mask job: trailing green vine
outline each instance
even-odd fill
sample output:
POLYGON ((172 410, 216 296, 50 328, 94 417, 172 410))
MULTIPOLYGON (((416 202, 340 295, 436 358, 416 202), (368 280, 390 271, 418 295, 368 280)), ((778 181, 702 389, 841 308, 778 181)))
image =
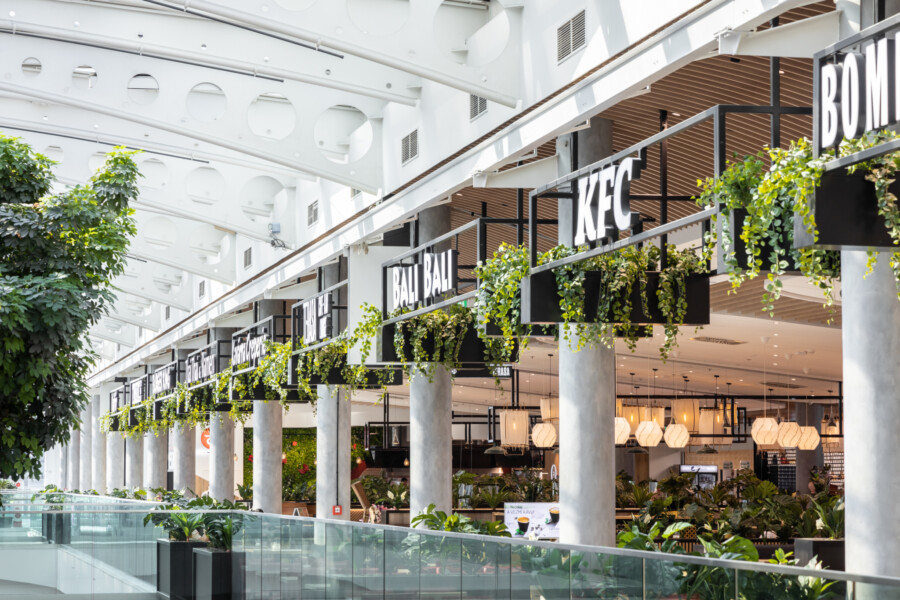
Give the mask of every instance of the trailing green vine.
POLYGON ((454 304, 446 310, 437 310, 397 322, 394 326, 394 349, 399 358, 404 371, 409 376, 421 374, 431 378, 437 366, 442 365, 451 371, 460 368, 459 356, 466 335, 471 325, 475 323, 475 311, 462 304, 454 304))

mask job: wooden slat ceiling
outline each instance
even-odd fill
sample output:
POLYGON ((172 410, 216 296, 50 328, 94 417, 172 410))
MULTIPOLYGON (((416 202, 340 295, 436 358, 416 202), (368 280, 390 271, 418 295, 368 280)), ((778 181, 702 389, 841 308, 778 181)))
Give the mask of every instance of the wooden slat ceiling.
POLYGON ((771 317, 762 310, 762 297, 766 277, 761 276, 756 279, 743 283, 737 291, 733 293, 731 282, 716 283, 710 286, 710 298, 712 312, 759 318, 770 318, 780 321, 841 328, 841 312, 839 306, 835 306, 833 312, 823 306, 823 302, 802 300, 783 296, 774 304, 774 313, 771 317))

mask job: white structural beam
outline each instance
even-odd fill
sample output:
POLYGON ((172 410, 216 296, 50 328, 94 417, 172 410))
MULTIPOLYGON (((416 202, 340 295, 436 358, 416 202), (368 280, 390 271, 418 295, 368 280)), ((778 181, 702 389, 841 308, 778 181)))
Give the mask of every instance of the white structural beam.
POLYGON ((160 305, 154 301, 119 293, 117 299, 106 318, 158 332, 161 328, 161 322, 160 305))
POLYGON ((838 41, 840 37, 841 10, 834 11, 760 31, 727 30, 719 34, 719 54, 811 58, 818 49, 824 48, 838 41))
POLYGON ((718 33, 727 29, 751 29, 790 9, 807 4, 809 0, 720 0, 708 4, 659 32, 603 67, 595 74, 548 101, 514 123, 486 139, 395 195, 388 201, 375 206, 324 238, 260 274, 253 282, 230 291, 193 314, 169 332, 156 338, 122 361, 92 375, 89 382, 93 385, 121 369, 167 347, 203 328, 210 322, 258 298, 267 290, 283 286, 343 252, 345 248, 359 243, 388 229, 426 207, 471 183, 473 173, 492 171, 554 138, 557 134, 586 120, 679 68, 716 50, 718 33))
POLYGON ((6 41, 9 50, 0 57, 0 64, 9 77, 5 78, 0 89, 47 103, 78 108, 198 140, 373 193, 381 189, 381 123, 379 119, 384 103, 373 99, 294 82, 276 82, 229 72, 167 61, 162 69, 156 60, 90 47, 78 47, 79 66, 46 58, 64 55, 69 46, 56 41, 10 35, 6 41), (22 67, 22 57, 44 57, 38 76, 22 67), (346 156, 337 158, 327 152, 330 147, 347 144, 346 156))
POLYGON ((102 319, 90 329, 90 335, 97 338, 116 343, 131 348, 135 347, 137 339, 135 327, 128 324, 112 322, 107 319, 102 319))
POLYGON ((474 173, 473 178, 473 187, 478 188, 535 188, 558 178, 558 157, 554 155, 546 158, 537 160, 524 165, 501 171, 474 173))
POLYGON ((183 1, 154 1, 181 10, 202 14, 335 50, 402 71, 515 108, 520 98, 522 57, 519 23, 522 11, 508 11, 498 4, 485 11, 473 11, 469 8, 445 4, 441 0, 345 2, 317 2, 302 11, 292 10, 281 3, 248 6, 245 0, 191 0, 188 7, 183 1))
POLYGON ((305 60, 288 62, 289 68, 279 66, 280 58, 288 52, 295 55, 295 48, 286 48, 283 43, 246 32, 239 32, 224 24, 167 13, 143 13, 138 20, 129 20, 125 28, 105 29, 97 26, 101 14, 128 16, 128 12, 108 6, 79 4, 76 16, 70 15, 72 9, 54 0, 30 0, 27 11, 21 11, 21 4, 13 0, 0 0, 0 14, 7 15, 9 7, 19 8, 15 18, 0 20, 0 34, 44 37, 75 45, 88 45, 158 60, 184 62, 208 68, 239 72, 268 80, 284 80, 319 86, 348 93, 415 107, 418 99, 405 85, 386 87, 383 82, 401 78, 411 85, 419 78, 354 57, 338 58, 309 49, 305 60), (184 42, 203 36, 203 32, 209 33, 211 38, 220 39, 226 36, 235 43, 218 45, 215 53, 208 51, 201 53, 184 42), (157 27, 156 43, 138 35, 126 37, 132 22, 136 32, 157 27), (251 60, 239 50, 247 48, 234 37, 243 38, 258 52, 251 60), (72 29, 72 18, 78 18, 79 28, 72 29), (342 69, 327 69, 333 65, 340 65, 342 69))
POLYGON ((114 288, 130 295, 143 298, 183 310, 188 311, 192 310, 192 291, 190 286, 191 276, 179 268, 173 268, 151 262, 136 259, 132 257, 128 259, 123 274, 116 278, 113 283, 114 288))

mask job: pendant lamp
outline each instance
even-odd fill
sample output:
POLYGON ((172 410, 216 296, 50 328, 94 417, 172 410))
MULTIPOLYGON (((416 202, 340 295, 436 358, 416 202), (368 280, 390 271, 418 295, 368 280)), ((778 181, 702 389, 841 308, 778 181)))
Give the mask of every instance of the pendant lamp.
POLYGON ((670 423, 666 429, 664 435, 664 439, 667 446, 671 448, 684 448, 690 440, 691 436, 686 426, 679 423, 670 423))
POLYGON ((777 439, 778 444, 784 448, 797 448, 800 441, 801 435, 801 429, 798 423, 795 422, 785 421, 778 426, 777 439))
POLYGON ((773 445, 777 443, 778 435, 778 423, 774 418, 766 417, 761 417, 754 420, 751 430, 751 437, 757 445, 773 445))
POLYGON ((499 410, 500 439, 502 447, 527 447, 529 444, 529 413, 524 410, 499 410))
POLYGON ((639 444, 644 447, 656 447, 662 439, 663 433, 659 424, 656 421, 650 420, 648 421, 642 421, 638 426, 635 436, 639 444))
POLYGON ((532 430, 531 436, 535 446, 539 448, 551 448, 556 445, 558 438, 558 432, 555 424, 548 422, 540 422, 535 425, 532 430))
POLYGON ((806 426, 804 427, 800 427, 800 439, 797 446, 798 450, 814 450, 819 446, 820 440, 820 436, 815 426, 806 426))
POLYGON ((631 426, 626 418, 620 416, 615 418, 615 445, 622 445, 626 444, 631 434, 631 426))

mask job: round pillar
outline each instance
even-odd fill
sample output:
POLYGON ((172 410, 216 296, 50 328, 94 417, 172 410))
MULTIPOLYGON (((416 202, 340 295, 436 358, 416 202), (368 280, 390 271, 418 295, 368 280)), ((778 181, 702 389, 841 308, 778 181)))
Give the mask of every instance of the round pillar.
POLYGON ((92 462, 91 458, 92 454, 92 403, 88 402, 81 414, 80 444, 79 489, 83 491, 89 491, 92 486, 92 462))
POLYGON ((122 435, 116 432, 112 432, 107 435, 107 449, 106 453, 107 457, 106 476, 106 492, 108 493, 117 488, 123 488, 125 485, 125 441, 122 435))
POLYGON ((106 494, 106 460, 107 438, 106 434, 101 431, 100 420, 102 413, 101 399, 102 395, 98 395, 93 397, 92 406, 92 416, 91 425, 92 433, 91 438, 92 450, 91 457, 92 461, 91 476, 91 488, 102 494, 106 494))
POLYGON ((316 504, 316 516, 323 518, 349 520, 351 493, 350 486, 351 454, 351 417, 350 402, 341 387, 320 385, 317 389, 318 400, 316 405, 317 431, 316 504), (341 515, 333 514, 333 506, 341 506, 341 515))
POLYGON ((173 447, 173 486, 175 490, 183 490, 190 496, 196 485, 195 481, 196 475, 196 450, 195 427, 177 424, 170 432, 170 437, 173 447))
POLYGON ((233 501, 235 496, 235 463, 234 458, 235 436, 235 428, 233 418, 226 412, 219 412, 211 415, 209 424, 210 434, 209 438, 210 446, 210 468, 209 491, 210 496, 217 500, 226 500, 233 501))
POLYGON ((161 432, 150 432, 145 435, 143 444, 145 457, 143 479, 143 487, 148 490, 159 488, 166 488, 167 480, 168 432, 161 432))
POLYGON ((125 465, 125 471, 126 487, 131 489, 143 487, 143 445, 144 437, 135 437, 127 438, 125 444, 126 448, 125 465))
POLYGON ((72 430, 70 433, 70 440, 68 445, 67 466, 67 479, 64 487, 70 490, 78 489, 80 485, 80 443, 81 437, 78 430, 72 430))
POLYGON ((269 513, 282 514, 282 426, 283 420, 282 407, 279 402, 259 400, 253 402, 253 508, 269 513))
POLYGON ((438 510, 450 513, 452 509, 452 379, 449 370, 442 365, 436 365, 431 376, 421 372, 411 376, 410 385, 410 513, 413 517, 421 513, 432 503, 438 510))
POLYGON ((560 541, 564 543, 603 546, 615 546, 615 449, 614 426, 616 392, 615 369, 615 351, 597 342, 576 351, 577 341, 576 326, 569 326, 569 341, 560 339, 559 374, 559 479, 560 541))
MULTIPOLYGON (((881 253, 872 273, 866 275, 867 254, 863 252, 845 251, 841 253, 844 416, 844 462, 846 509, 845 526, 845 556, 847 573, 900 577, 900 504, 896 501, 900 490, 900 472, 896 464, 900 451, 900 437, 896 434, 900 421, 900 302, 887 254, 881 253)), ((858 597, 887 597, 877 593, 858 597)))

